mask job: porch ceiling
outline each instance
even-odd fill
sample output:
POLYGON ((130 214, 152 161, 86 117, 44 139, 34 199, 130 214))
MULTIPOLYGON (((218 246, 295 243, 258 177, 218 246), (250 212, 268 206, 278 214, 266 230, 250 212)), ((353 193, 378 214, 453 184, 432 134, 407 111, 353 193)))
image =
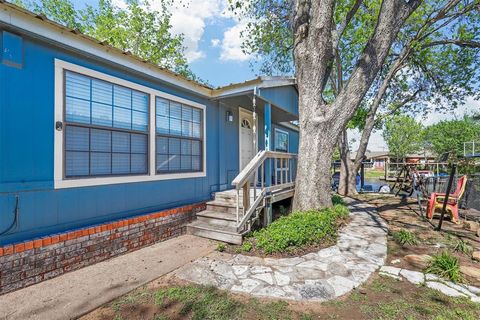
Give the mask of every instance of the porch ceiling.
MULTIPOLYGON (((243 93, 217 99, 220 103, 229 107, 236 108, 241 107, 248 110, 253 111, 252 101, 253 97, 253 93, 250 91, 243 93)), ((276 105, 271 103, 272 107, 272 122, 276 123, 293 121, 298 120, 298 116, 295 115, 287 111, 276 105)), ((264 115, 264 107, 267 101, 261 97, 257 96, 256 99, 256 105, 257 113, 264 115)))

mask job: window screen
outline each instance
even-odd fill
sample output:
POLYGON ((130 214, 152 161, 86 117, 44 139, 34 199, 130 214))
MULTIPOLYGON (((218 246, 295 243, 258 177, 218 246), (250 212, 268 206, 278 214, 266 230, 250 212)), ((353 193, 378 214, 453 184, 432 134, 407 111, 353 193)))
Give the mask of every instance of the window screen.
POLYGON ((156 169, 157 173, 179 172, 193 172, 202 171, 203 120, 202 110, 194 107, 157 97, 156 102, 156 169))
POLYGON ((145 93, 72 72, 66 70, 65 75, 65 174, 66 178, 77 177, 142 174, 146 174, 148 170, 148 117, 149 95, 145 93))

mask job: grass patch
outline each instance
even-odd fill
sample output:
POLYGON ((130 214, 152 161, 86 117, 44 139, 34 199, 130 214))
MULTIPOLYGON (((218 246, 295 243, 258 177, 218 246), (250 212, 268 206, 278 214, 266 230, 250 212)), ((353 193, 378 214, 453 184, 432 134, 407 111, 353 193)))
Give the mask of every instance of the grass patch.
POLYGON ((471 255, 472 251, 473 253, 473 248, 469 244, 465 242, 461 239, 458 239, 454 244, 453 249, 458 252, 460 252, 467 255, 471 255))
POLYGON ((182 316, 191 315, 191 319, 201 320, 206 319, 214 319, 225 320, 237 318, 238 312, 241 307, 240 303, 228 297, 226 293, 220 291, 212 287, 203 287, 191 285, 181 287, 173 287, 160 290, 155 293, 155 302, 162 307, 171 302, 182 304, 179 313, 182 316))
POLYGON ((450 280, 454 282, 463 282, 463 278, 460 272, 460 268, 458 259, 446 251, 445 251, 437 255, 433 256, 427 269, 426 268, 426 272, 436 274, 446 279, 450 280))
POLYGON ((331 208, 301 212, 295 212, 287 216, 279 218, 267 227, 253 233, 249 241, 259 250, 266 254, 286 252, 303 246, 317 243, 334 242, 337 237, 337 233, 339 226, 348 216, 349 212, 346 206, 342 204, 336 204, 331 208))
POLYGON ((420 242, 419 241, 415 234, 407 230, 403 229, 400 230, 392 233, 392 235, 394 240, 399 244, 403 246, 410 245, 416 245, 420 242))

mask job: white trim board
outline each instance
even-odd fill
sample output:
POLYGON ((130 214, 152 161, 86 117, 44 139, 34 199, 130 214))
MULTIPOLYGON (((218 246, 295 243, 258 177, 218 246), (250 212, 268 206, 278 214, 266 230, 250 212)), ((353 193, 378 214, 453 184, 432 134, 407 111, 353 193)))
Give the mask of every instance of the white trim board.
POLYGON ((146 93, 150 95, 149 124, 149 173, 144 175, 109 177, 104 177, 69 179, 64 179, 64 156, 63 131, 59 131, 54 128, 54 189, 115 184, 126 183, 156 181, 178 179, 206 177, 206 147, 207 143, 206 130, 206 106, 202 104, 182 98, 141 85, 119 78, 57 59, 55 59, 55 101, 54 124, 58 121, 64 123, 64 70, 68 70, 123 86, 146 93), (202 171, 198 172, 163 174, 156 174, 156 149, 155 136, 156 132, 155 117, 155 98, 156 96, 181 103, 202 109, 203 119, 203 152, 202 171))

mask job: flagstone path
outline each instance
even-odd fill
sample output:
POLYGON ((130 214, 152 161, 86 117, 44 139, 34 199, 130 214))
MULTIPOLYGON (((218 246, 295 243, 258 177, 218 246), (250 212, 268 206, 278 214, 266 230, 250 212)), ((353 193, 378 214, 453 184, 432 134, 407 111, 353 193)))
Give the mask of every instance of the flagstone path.
POLYGON ((175 272, 177 277, 199 284, 210 285, 235 292, 246 293, 257 296, 298 300, 319 301, 326 301, 344 295, 367 280, 372 273, 384 264, 387 253, 387 225, 378 215, 374 206, 351 200, 349 204, 352 219, 350 223, 340 230, 337 245, 298 257, 277 259, 225 254, 216 252, 184 266, 175 272))

